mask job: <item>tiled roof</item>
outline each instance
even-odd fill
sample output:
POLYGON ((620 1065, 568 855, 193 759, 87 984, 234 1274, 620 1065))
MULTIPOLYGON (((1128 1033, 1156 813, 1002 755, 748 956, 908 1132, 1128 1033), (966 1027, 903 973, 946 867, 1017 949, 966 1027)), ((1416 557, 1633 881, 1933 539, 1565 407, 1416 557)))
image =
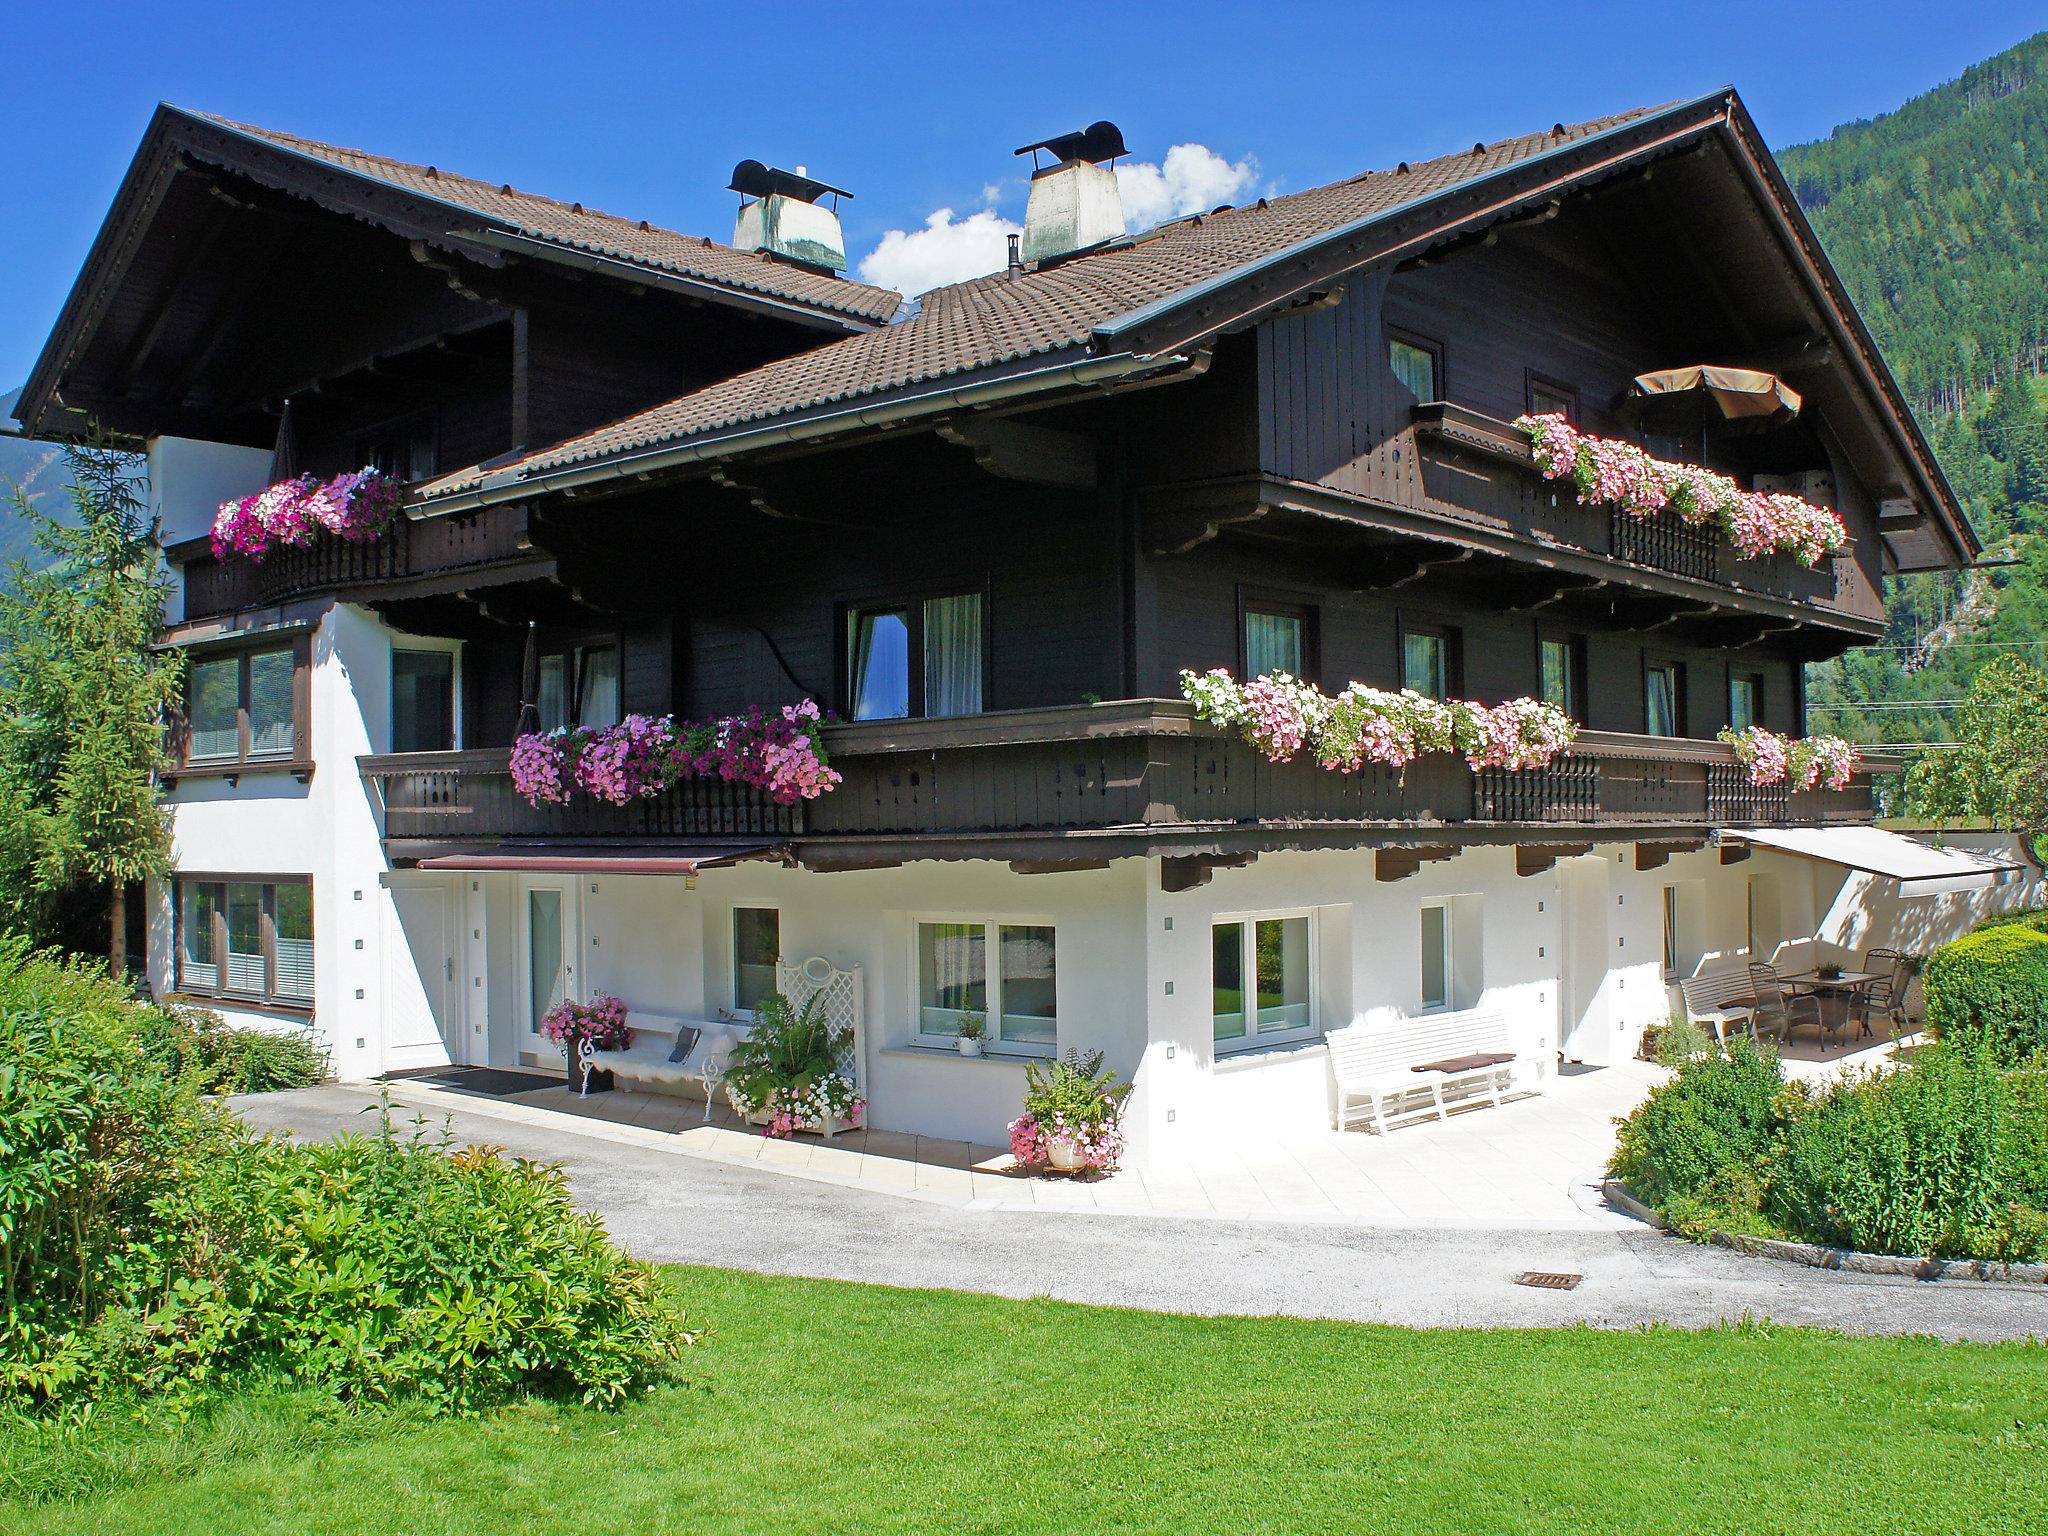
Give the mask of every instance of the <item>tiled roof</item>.
POLYGON ((873 322, 887 321, 902 304, 894 291, 804 270, 698 237, 438 169, 335 146, 206 114, 194 116, 291 153, 319 160, 422 196, 455 204, 534 239, 873 322))
MULTIPOLYGON (((1565 128, 1557 128, 1204 216, 1178 220, 1125 244, 1022 275, 994 274, 929 292, 915 315, 889 327, 843 339, 725 380, 516 461, 491 466, 493 484, 512 476, 529 477, 568 467, 1082 346, 1094 331, 1145 306, 1366 217, 1508 168, 1519 161, 1634 120, 1658 109, 1646 108, 1565 128)), ((485 477, 481 469, 451 473, 421 490, 425 500, 476 487, 485 477)))

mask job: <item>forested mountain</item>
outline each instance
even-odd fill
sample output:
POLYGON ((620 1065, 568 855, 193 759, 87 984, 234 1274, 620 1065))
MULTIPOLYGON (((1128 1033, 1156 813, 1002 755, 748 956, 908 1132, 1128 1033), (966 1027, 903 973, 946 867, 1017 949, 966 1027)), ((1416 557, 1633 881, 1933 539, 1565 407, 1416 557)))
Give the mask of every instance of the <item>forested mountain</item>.
POLYGON ((1826 139, 1779 152, 1781 164, 1908 396, 1987 545, 1986 560, 2018 562, 1958 577, 1909 577, 1894 583, 1890 644, 1811 673, 1813 725, 1868 740, 1945 740, 1951 708, 1980 664, 2008 650, 2048 661, 2048 341, 2048 33, 2039 34, 1885 116, 1841 126, 1826 139))

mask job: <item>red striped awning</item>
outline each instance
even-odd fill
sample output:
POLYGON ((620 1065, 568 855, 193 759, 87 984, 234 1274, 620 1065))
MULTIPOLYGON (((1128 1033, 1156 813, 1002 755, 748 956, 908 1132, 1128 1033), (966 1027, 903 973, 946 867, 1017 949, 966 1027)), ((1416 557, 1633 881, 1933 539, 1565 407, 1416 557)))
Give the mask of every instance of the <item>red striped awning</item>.
POLYGON ((533 873, 604 874, 659 876, 687 876, 771 854, 775 850, 768 844, 718 844, 617 847, 530 843, 504 843, 496 846, 420 858, 417 867, 423 870, 458 871, 516 871, 533 873))

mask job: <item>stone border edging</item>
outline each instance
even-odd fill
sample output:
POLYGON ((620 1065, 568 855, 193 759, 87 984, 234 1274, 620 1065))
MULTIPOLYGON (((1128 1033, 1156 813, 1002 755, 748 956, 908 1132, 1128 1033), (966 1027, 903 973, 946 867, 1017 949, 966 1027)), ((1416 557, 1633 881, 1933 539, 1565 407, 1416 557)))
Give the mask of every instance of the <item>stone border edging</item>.
MULTIPOLYGON (((1707 1242, 1750 1256, 1769 1258, 1813 1268, 1917 1279, 1921 1281, 1960 1281, 2048 1285, 2048 1263, 2002 1264, 1991 1261, 1874 1254, 1801 1242, 1711 1230, 1704 1236, 1707 1242)), ((1670 1226, 1656 1211, 1642 1203, 1618 1180, 1606 1180, 1601 1186, 1604 1195, 1622 1210, 1663 1232, 1671 1232, 1670 1226)))

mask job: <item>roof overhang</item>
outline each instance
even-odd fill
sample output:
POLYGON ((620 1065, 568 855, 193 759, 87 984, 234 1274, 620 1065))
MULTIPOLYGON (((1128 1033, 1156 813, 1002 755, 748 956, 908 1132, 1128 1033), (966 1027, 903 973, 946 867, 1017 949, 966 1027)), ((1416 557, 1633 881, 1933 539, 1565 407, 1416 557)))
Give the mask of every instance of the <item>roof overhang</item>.
POLYGON ((729 867, 741 862, 778 857, 777 847, 769 844, 696 844, 612 847, 593 845, 506 842, 494 846, 421 857, 416 868, 433 871, 552 873, 691 877, 709 869, 729 867))
POLYGON ((1954 848, 1936 847, 1888 830, 1867 826, 1805 828, 1726 829, 1721 838, 1892 880, 1898 884, 1901 896, 1918 897, 1977 890, 2006 883, 2021 871, 2021 865, 1954 848))

